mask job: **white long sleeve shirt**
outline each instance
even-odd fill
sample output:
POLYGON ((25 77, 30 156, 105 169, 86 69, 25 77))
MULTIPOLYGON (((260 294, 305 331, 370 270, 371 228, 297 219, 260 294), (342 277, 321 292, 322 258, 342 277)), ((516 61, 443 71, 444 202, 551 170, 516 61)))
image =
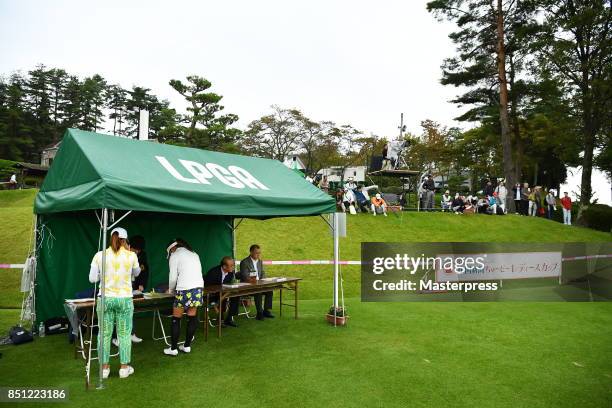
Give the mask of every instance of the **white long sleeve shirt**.
POLYGON ((181 247, 171 254, 169 261, 169 289, 177 291, 187 290, 197 288, 203 288, 204 284, 201 265, 199 256, 194 252, 189 251, 185 248, 181 247))

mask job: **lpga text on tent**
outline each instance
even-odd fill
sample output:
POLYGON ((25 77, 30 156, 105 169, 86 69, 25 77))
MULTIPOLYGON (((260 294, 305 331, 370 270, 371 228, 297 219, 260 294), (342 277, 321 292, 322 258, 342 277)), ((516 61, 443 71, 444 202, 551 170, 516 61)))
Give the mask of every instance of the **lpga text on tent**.
POLYGON ((188 171, 193 178, 184 176, 163 156, 155 156, 161 165, 175 178, 180 181, 189 183, 211 185, 210 180, 214 178, 227 186, 239 189, 247 187, 253 189, 270 190, 266 186, 257 179, 246 170, 238 166, 232 165, 226 168, 218 164, 210 162, 204 164, 193 161, 180 159, 179 161, 184 168, 188 171))

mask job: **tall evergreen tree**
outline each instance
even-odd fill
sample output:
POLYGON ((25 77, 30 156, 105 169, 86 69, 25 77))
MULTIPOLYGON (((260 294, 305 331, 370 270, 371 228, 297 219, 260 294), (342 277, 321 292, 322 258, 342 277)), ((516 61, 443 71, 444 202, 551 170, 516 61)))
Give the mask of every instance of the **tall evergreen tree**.
POLYGON ((534 3, 540 8, 543 18, 534 48, 539 53, 541 65, 563 83, 565 93, 570 99, 574 109, 579 115, 581 125, 580 140, 583 153, 580 203, 587 204, 591 201, 592 193, 591 177, 597 148, 607 149, 605 143, 609 141, 609 128, 605 125, 612 108, 612 0, 535 0, 534 3))
POLYGON ((238 129, 231 126, 238 121, 238 116, 233 114, 221 114, 225 107, 220 104, 222 96, 212 92, 208 92, 212 85, 210 81, 195 75, 187 76, 187 83, 174 79, 169 82, 174 89, 185 98, 189 105, 187 109, 188 114, 183 116, 183 121, 188 125, 184 130, 184 141, 185 145, 216 150, 230 150, 235 148, 234 144, 242 132, 238 129))

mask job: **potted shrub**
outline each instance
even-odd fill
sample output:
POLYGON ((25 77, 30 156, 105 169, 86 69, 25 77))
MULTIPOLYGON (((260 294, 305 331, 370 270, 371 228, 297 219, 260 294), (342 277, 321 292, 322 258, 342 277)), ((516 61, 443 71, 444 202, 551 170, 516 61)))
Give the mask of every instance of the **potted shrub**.
POLYGON ((331 306, 327 315, 326 316, 327 321, 331 324, 334 325, 342 326, 346 325, 349 316, 348 316, 346 308, 338 307, 334 310, 334 306, 331 306))

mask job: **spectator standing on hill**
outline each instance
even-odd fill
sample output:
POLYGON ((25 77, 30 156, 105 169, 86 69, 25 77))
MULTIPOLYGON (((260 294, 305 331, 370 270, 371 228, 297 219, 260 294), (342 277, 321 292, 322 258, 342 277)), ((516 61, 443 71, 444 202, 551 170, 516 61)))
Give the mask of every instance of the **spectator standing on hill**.
POLYGON ((537 207, 536 202, 535 191, 535 187, 534 190, 530 191, 528 197, 529 202, 528 213, 529 216, 536 216, 537 207))
POLYGON ((16 189, 17 189, 17 179, 16 174, 12 174, 9 181, 9 189, 13 190, 16 189))
POLYGON ((506 212, 506 205, 507 195, 508 193, 504 182, 500 182, 496 188, 495 187, 494 195, 496 192, 497 196, 497 201, 496 199, 497 204, 505 214, 506 212))
POLYGON ((487 198, 492 196, 494 191, 494 188, 490 180, 486 182, 483 193, 487 198))
POLYGON ((535 190, 536 212, 536 216, 540 216, 544 215, 545 209, 544 211, 545 205, 545 194, 544 194, 541 186, 537 186, 536 185, 535 190))
POLYGON ((568 192, 564 192, 564 197, 560 199, 563 210, 563 220, 565 225, 571 225, 571 217, 572 201, 568 194, 568 192))
POLYGON ((547 217, 548 219, 552 219, 554 211, 556 211, 556 198, 555 198, 553 190, 549 190, 548 194, 546 196, 547 213, 547 217))
POLYGON ((423 185, 425 192, 425 209, 428 210, 432 211, 434 206, 434 200, 435 184, 432 175, 428 175, 428 176, 427 180, 423 183, 423 185))
POLYGON ((529 196, 531 192, 530 188, 528 183, 524 183, 523 187, 521 190, 521 209, 522 214, 526 216, 530 215, 530 203, 529 196))
POLYGON ((521 185, 520 183, 516 183, 513 189, 513 194, 515 205, 515 213, 518 214, 522 214, 521 203, 521 185))

